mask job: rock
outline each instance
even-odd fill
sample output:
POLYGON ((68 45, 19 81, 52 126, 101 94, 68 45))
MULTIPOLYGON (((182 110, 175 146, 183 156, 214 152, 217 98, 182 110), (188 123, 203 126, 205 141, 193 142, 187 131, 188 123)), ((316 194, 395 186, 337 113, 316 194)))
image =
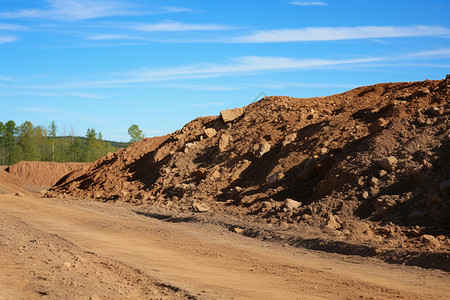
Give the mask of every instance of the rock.
POLYGON ((266 201, 262 202, 262 210, 265 211, 270 211, 273 207, 272 203, 269 201, 266 201))
POLYGON ((192 207, 194 210, 195 211, 200 213, 209 211, 210 209, 211 208, 204 204, 194 203, 193 202, 192 207))
POLYGON ((381 132, 389 123, 390 122, 382 118, 379 118, 371 124, 369 125, 368 129, 370 134, 375 134, 381 132))
POLYGON ((69 262, 64 262, 63 267, 62 265, 62 269, 69 270, 71 267, 71 263, 69 262))
POLYGON ((218 143, 219 151, 221 151, 222 152, 226 150, 228 146, 230 140, 230 136, 225 134, 222 134, 219 140, 219 145, 218 143))
POLYGON ((377 177, 372 177, 370 183, 371 186, 378 186, 379 184, 379 179, 375 178, 377 177))
POLYGON ((221 111, 220 113, 222 118, 225 123, 227 123, 231 122, 240 117, 244 114, 244 110, 241 108, 237 108, 233 109, 230 109, 221 111))
POLYGON ((287 135, 282 143, 283 146, 285 146, 291 143, 296 140, 297 134, 294 133, 292 134, 287 135))
POLYGON ((17 192, 16 191, 15 196, 20 197, 25 197, 25 194, 21 192, 17 192))
POLYGON ((398 161, 396 157, 392 156, 385 158, 378 161, 379 165, 386 171, 391 171, 394 169, 395 165, 398 161))
POLYGON ((266 183, 271 184, 282 179, 283 177, 284 179, 284 174, 280 172, 277 173, 269 175, 266 179, 266 183))
POLYGON ((211 178, 213 179, 217 179, 220 178, 221 175, 219 171, 217 170, 216 170, 211 174, 211 178))
POLYGON ((336 229, 340 228, 340 224, 336 221, 335 217, 330 213, 328 213, 327 215, 326 224, 325 222, 326 226, 327 227, 332 229, 336 229))
POLYGON ((421 241, 425 244, 426 244, 432 248, 439 248, 441 245, 440 241, 435 237, 431 235, 425 234, 421 236, 421 241))
POLYGON ((370 196, 368 191, 364 191, 362 194, 363 199, 368 199, 369 197, 370 196))
POLYGON ((253 153, 256 158, 260 158, 265 154, 270 151, 271 147, 271 144, 266 141, 264 141, 262 142, 254 145, 253 149, 253 153))
POLYGON ((207 138, 211 138, 215 136, 217 133, 217 131, 213 128, 208 128, 204 130, 204 134, 205 134, 207 138))
POLYGON ((196 146, 196 144, 194 143, 189 143, 185 144, 185 147, 184 152, 187 153, 191 150, 195 148, 196 146))
POLYGON ((442 182, 440 185, 440 191, 443 196, 446 196, 450 194, 450 180, 449 180, 442 182))
POLYGON ((301 206, 302 203, 292 199, 288 198, 286 198, 284 203, 285 207, 289 210, 293 210, 301 206))
POLYGON ((379 173, 379 177, 383 177, 388 173, 384 170, 380 170, 379 173))
POLYGON ((241 234, 243 233, 244 229, 243 229, 239 227, 233 227, 232 231, 236 233, 241 234))

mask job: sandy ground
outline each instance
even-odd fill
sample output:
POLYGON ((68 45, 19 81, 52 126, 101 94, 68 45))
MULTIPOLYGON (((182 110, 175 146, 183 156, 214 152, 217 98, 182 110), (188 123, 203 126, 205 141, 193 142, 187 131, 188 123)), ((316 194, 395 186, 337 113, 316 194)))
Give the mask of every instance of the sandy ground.
POLYGON ((283 247, 242 236, 215 225, 192 223, 181 220, 164 221, 136 214, 131 206, 112 205, 94 202, 32 197, 20 197, 0 194, 0 299, 140 299, 144 298, 239 299, 385 299, 389 298, 420 299, 447 299, 450 294, 450 277, 446 272, 387 264, 378 260, 315 252, 297 248, 283 247))

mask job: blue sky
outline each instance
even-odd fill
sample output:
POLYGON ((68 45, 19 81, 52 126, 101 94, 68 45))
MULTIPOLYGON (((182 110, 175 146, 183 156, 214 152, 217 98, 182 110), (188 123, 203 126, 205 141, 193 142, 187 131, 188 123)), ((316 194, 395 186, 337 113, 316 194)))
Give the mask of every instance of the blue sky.
POLYGON ((0 15, 0 121, 14 120, 19 124, 27 120, 36 125, 48 126, 53 119, 59 126, 58 135, 69 134, 73 127, 76 135, 85 135, 87 128, 96 128, 107 140, 128 141, 127 129, 133 123, 138 125, 147 136, 163 135, 178 129, 195 117, 219 114, 220 110, 248 105, 261 95, 286 95, 294 97, 324 96, 342 92, 359 86, 385 82, 442 79, 450 70, 450 0, 398 0, 394 1, 344 0, 313 1, 253 0, 228 1, 172 0, 1 0, 0 15))

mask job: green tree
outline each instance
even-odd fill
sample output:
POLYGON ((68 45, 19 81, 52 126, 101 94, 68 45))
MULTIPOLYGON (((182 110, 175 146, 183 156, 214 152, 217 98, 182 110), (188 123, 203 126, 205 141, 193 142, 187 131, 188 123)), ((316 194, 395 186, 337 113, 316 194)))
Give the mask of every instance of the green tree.
POLYGON ((11 120, 4 124, 4 132, 3 141, 6 152, 6 164, 10 165, 14 163, 14 159, 17 155, 15 153, 16 147, 16 134, 18 133, 18 129, 15 122, 11 120))
POLYGON ((55 141, 57 130, 57 126, 54 121, 52 121, 49 126, 48 132, 50 137, 51 137, 51 142, 52 150, 51 148, 52 158, 53 163, 55 160, 55 141))
POLYGON ((145 138, 144 134, 143 134, 142 130, 139 129, 138 125, 134 124, 130 126, 128 130, 128 134, 129 134, 131 138, 130 143, 134 143, 141 140, 145 138))

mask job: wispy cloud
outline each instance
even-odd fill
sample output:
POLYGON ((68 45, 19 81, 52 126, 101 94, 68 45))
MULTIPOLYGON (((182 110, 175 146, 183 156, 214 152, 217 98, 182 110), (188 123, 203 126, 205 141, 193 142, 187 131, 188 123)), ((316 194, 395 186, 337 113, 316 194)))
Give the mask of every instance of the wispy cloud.
POLYGON ((164 7, 151 10, 145 9, 129 4, 125 1, 93 0, 46 0, 48 7, 47 9, 28 9, 13 11, 4 11, 0 12, 0 18, 8 19, 29 18, 41 18, 68 21, 74 21, 115 16, 133 16, 183 12, 190 10, 186 8, 176 7, 164 7))
POLYGON ((9 31, 19 31, 26 30, 27 28, 27 27, 20 25, 12 24, 0 23, 0 30, 9 31))
POLYGON ((206 91, 231 91, 240 90, 241 88, 234 86, 230 86, 211 84, 193 84, 173 83, 169 83, 161 85, 161 87, 168 88, 184 89, 188 89, 206 91))
MULTIPOLYGON (((450 57, 450 48, 400 54, 396 55, 345 59, 303 59, 288 57, 258 56, 247 56, 232 58, 225 62, 219 63, 200 63, 175 67, 142 69, 106 75, 97 75, 98 80, 94 79, 71 82, 56 82, 52 84, 22 85, 19 92, 47 93, 51 90, 67 90, 68 95, 86 98, 98 98, 98 96, 87 93, 83 94, 79 91, 109 88, 118 88, 138 86, 147 83, 159 83, 160 87, 180 88, 217 91, 224 90, 229 90, 229 87, 220 85, 199 83, 184 83, 179 80, 213 78, 231 76, 249 76, 273 72, 285 72, 301 70, 310 70, 346 68, 358 68, 365 67, 376 68, 387 63, 394 63, 423 64, 425 60, 434 60, 440 57, 450 57), (78 95, 73 94, 76 90, 78 95)), ((307 87, 320 88, 331 87, 319 84, 293 83, 285 83, 284 85, 274 84, 271 88, 296 87, 307 87)), ((234 89, 245 88, 245 85, 231 87, 234 89)), ((342 85, 335 85, 332 87, 347 87, 342 85)))
POLYGON ((56 113, 57 111, 57 110, 53 108, 43 107, 19 107, 15 109, 18 111, 25 112, 42 113, 56 113))
POLYGON ((369 26, 347 27, 310 27, 294 29, 262 30, 256 32, 248 35, 231 39, 229 42, 236 43, 263 43, 286 42, 326 41, 363 39, 376 38, 412 37, 427 36, 450 36, 450 29, 438 26, 428 26, 417 25, 413 26, 369 26))
POLYGON ((299 6, 324 6, 328 5, 327 3, 319 1, 309 2, 305 2, 293 1, 288 3, 299 6))
POLYGON ((14 36, 0 36, 0 44, 8 43, 10 42, 14 42, 18 40, 19 40, 19 38, 14 36))
POLYGON ((94 41, 100 41, 119 40, 145 40, 145 38, 132 35, 118 34, 93 34, 95 35, 90 35, 84 38, 87 40, 94 41))
POLYGON ((174 32, 179 31, 177 32, 184 31, 211 31, 226 30, 237 29, 234 27, 226 25, 214 24, 189 24, 180 22, 172 21, 167 21, 159 23, 151 24, 141 24, 132 26, 129 28, 137 31, 154 32, 174 32))

